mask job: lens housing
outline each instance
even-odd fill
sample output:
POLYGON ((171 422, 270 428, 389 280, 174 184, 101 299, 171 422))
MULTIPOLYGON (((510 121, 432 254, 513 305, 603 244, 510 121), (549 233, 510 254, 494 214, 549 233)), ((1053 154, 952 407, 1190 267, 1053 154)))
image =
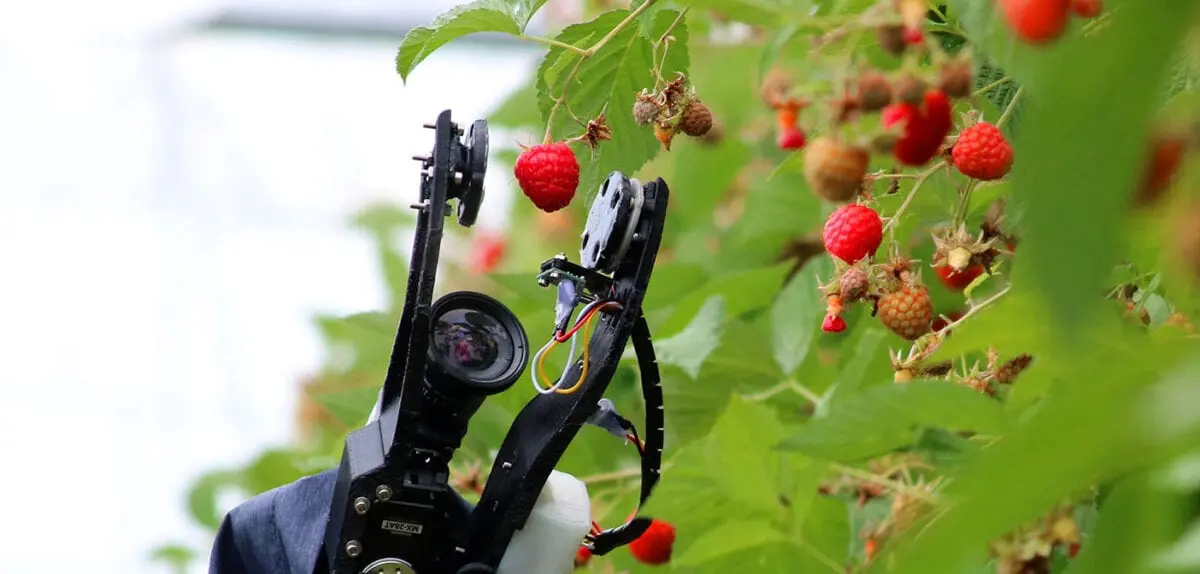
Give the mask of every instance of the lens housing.
POLYGON ((431 329, 428 350, 427 380, 441 393, 453 395, 468 394, 483 397, 502 392, 512 386, 523 374, 529 355, 527 335, 515 315, 498 300, 476 292, 461 291, 447 294, 433 304, 430 311, 431 329))

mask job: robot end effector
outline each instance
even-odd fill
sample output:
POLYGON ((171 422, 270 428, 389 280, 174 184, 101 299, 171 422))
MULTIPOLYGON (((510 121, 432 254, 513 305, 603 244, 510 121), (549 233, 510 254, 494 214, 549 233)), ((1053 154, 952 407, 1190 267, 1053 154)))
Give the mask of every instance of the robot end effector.
MULTIPOLYGON (((480 293, 460 291, 432 300, 444 220, 456 199, 458 224, 472 226, 482 201, 488 149, 487 123, 477 120, 465 135, 445 110, 429 128, 435 131, 434 151, 422 161, 421 191, 406 299, 375 418, 347 437, 324 535, 323 561, 332 573, 465 574, 469 572, 503 574, 519 561, 527 574, 531 561, 513 559, 521 534, 536 529, 531 520, 544 488, 567 488, 553 469, 581 425, 589 422, 632 441, 642 458, 642 504, 655 486, 661 464, 663 424, 662 397, 648 329, 640 310, 662 234, 668 190, 662 179, 644 185, 615 171, 605 182, 590 211, 577 265, 561 254, 544 262, 537 281, 558 290, 555 325, 548 326, 549 342, 533 355, 531 367, 537 392, 517 416, 496 457, 478 505, 470 506, 448 485, 448 465, 466 432, 469 420, 487 397, 507 390, 520 378, 531 355, 528 336, 516 316, 498 300, 480 293), (647 415, 644 439, 603 395, 629 340, 637 351, 647 415), (572 346, 565 371, 555 378, 543 373, 542 357, 561 342, 572 346), (578 305, 584 305, 572 327, 571 317, 578 305)), ((638 537, 649 519, 639 518, 607 531, 595 525, 561 553, 547 552, 546 561, 571 557, 582 542, 601 555, 638 537)))

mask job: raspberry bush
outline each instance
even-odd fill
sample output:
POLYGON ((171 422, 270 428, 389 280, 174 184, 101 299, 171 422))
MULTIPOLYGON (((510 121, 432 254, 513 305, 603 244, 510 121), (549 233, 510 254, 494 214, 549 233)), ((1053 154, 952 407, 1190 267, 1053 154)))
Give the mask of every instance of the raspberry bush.
MULTIPOLYGON (((644 307, 656 339, 667 398, 668 466, 647 511, 660 521, 648 539, 604 557, 579 552, 579 571, 796 572, 1192 572, 1200 570, 1200 522, 1194 523, 1200 431, 1200 350, 1193 325, 1200 303, 1200 7, 1176 0, 650 0, 586 2, 585 18, 546 38, 526 36, 525 25, 545 0, 481 0, 458 7, 405 37, 395 63, 405 81, 432 51, 467 34, 498 31, 546 48, 533 78, 490 116, 495 141, 519 142, 492 155, 522 189, 507 237, 468 242, 441 277, 442 286, 489 291, 513 306, 534 338, 552 319, 552 295, 535 284, 531 270, 554 251, 577 252, 578 232, 601 179, 612 170, 668 181, 673 193, 666 238, 644 307)), ((199 523, 216 527, 215 491, 232 487, 251 495, 334 462, 347 429, 362 423, 374 400, 403 296, 404 260, 385 239, 406 221, 401 210, 385 206, 365 213, 357 225, 380 239, 380 260, 394 297, 391 309, 317 321, 335 354, 306 387, 299 444, 271 451, 245 467, 201 477, 188 498, 199 523)), ((584 429, 559 466, 589 482, 596 520, 606 526, 624 520, 636 502, 636 453, 597 429, 584 429)), ((529 393, 521 384, 488 402, 474 420, 455 472, 455 484, 469 496, 479 489, 492 452, 529 393)), ((610 397, 629 418, 641 420, 636 368, 631 354, 610 388, 610 397)), ((165 547, 160 556, 182 556, 182 548, 165 547)))

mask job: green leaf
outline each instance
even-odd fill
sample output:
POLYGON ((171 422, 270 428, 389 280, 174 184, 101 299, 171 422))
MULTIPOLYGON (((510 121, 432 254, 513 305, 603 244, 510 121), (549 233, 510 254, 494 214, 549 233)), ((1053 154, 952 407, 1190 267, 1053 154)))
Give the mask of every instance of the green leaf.
POLYGON ((674 568, 702 565, 716 558, 735 552, 782 541, 785 536, 764 520, 739 520, 722 522, 702 535, 686 548, 677 558, 672 558, 674 568))
POLYGON ((1163 84, 1174 52, 1199 11, 1182 9, 1171 0, 1147 0, 1113 18, 1104 33, 1088 39, 1069 39, 1034 60, 1035 90, 1030 93, 1025 116, 1026 125, 1014 145, 1019 158, 1012 172, 1014 198, 1027 203, 1022 256, 1016 259, 1016 278, 1030 281, 1045 295, 1049 316, 1063 342, 1072 342, 1086 319, 1096 313, 1104 300, 1079 294, 1099 291, 1119 249, 1119 234, 1115 233, 1128 209, 1129 196, 1141 174, 1145 142, 1159 97, 1155 88, 1163 84), (1120 102, 1120 113, 1113 113, 1113 102, 1120 102))
POLYGON ((952 430, 972 430, 997 435, 1008 427, 1003 410, 998 402, 967 387, 943 381, 917 382, 873 387, 845 399, 843 403, 830 410, 827 416, 814 419, 797 435, 784 441, 782 446, 817 458, 846 461, 863 459, 914 443, 918 437, 917 431, 925 426, 952 430))
POLYGON ((1196 367, 1179 372, 1175 378, 1147 390, 1146 385, 1159 380, 1158 374, 1178 361, 1164 363, 1155 351, 1159 344, 1146 343, 1096 355, 1104 360, 1076 362, 1076 378, 1045 398, 1038 410, 1031 412, 1022 425, 950 475, 942 496, 955 503, 916 536, 896 545, 892 571, 903 574, 961 570, 978 558, 976 551, 998 536, 1035 518, 1066 498, 1096 483, 1119 476, 1157 460, 1192 449, 1200 427, 1193 405, 1200 395, 1194 386, 1196 367))
POLYGON ((490 126, 514 128, 542 126, 539 111, 536 105, 536 84, 531 80, 508 96, 497 108, 488 115, 488 121, 490 126))
POLYGON ((710 280, 707 284, 693 290, 677 304, 669 318, 660 325, 655 326, 655 333, 661 336, 669 336, 679 332, 686 326, 704 304, 713 296, 720 296, 724 304, 725 316, 731 318, 768 307, 782 285, 789 268, 786 264, 734 273, 710 280))
POLYGON ((521 31, 525 30, 530 20, 543 5, 546 4, 547 0, 517 0, 515 13, 513 17, 519 26, 521 31))
POLYGON ((872 363, 880 356, 877 352, 887 333, 883 328, 873 327, 861 330, 854 352, 848 357, 847 362, 838 375, 836 380, 826 391, 815 415, 819 418, 826 415, 834 405, 840 402, 845 398, 853 396, 865 380, 872 363))
MULTIPOLYGON (((584 60, 577 53, 553 46, 537 70, 538 103, 544 122, 550 124, 554 140, 562 140, 578 134, 582 128, 570 115, 586 120, 604 113, 612 134, 612 140, 602 142, 594 152, 578 144, 576 153, 581 165, 580 188, 588 199, 596 192, 601 181, 614 170, 632 175, 659 152, 660 145, 649 128, 636 124, 630 112, 638 92, 655 86, 653 43, 637 27, 629 26, 613 36, 592 56, 584 60), (551 122, 550 113, 559 97, 565 93, 567 110, 559 109, 551 122)), ((605 37, 630 13, 626 9, 606 13, 589 22, 569 26, 555 37, 557 41, 572 45, 590 47, 605 37)), ((664 76, 674 77, 675 72, 688 72, 688 30, 682 21, 671 32, 676 39, 667 53, 662 70, 664 76)), ((664 10, 656 14, 653 31, 661 35, 675 20, 676 11, 664 10)))
POLYGON ((416 27, 409 31, 402 40, 396 59, 396 69, 405 82, 415 67, 440 47, 463 36, 483 32, 500 32, 519 36, 534 6, 541 2, 520 2, 526 8, 518 12, 523 21, 518 21, 508 2, 501 0, 477 0, 467 4, 460 5, 440 15, 428 26, 416 27))
POLYGON ((1171 564, 1170 558, 1158 564, 1149 563, 1148 558, 1165 549, 1182 523, 1181 501, 1174 495, 1156 487, 1143 472, 1120 481, 1103 501, 1093 533, 1069 568, 1068 573, 1120 574, 1134 572, 1149 574, 1170 571, 1165 566, 1184 566, 1180 563, 1171 564))
POLYGON ((997 66, 1010 76, 1025 84, 1031 80, 1028 70, 1031 62, 1041 59, 1041 50, 1017 39, 997 9, 997 4, 993 2, 981 2, 974 0, 948 0, 948 16, 957 22, 968 35, 973 50, 997 66))
POLYGON ((325 392, 314 392, 310 395, 314 400, 328 411, 338 422, 347 427, 354 428, 364 424, 375 403, 378 399, 380 391, 378 387, 361 387, 363 388, 341 389, 325 392))
POLYGON ((787 24, 773 33, 765 48, 762 51, 759 62, 757 77, 757 83, 761 85, 767 74, 774 65, 780 53, 783 49, 796 35, 800 29, 797 25, 787 24))
POLYGON ((226 470, 210 471, 196 479, 188 491, 188 505, 192 517, 197 523, 211 531, 215 532, 219 527, 225 513, 217 507, 217 498, 224 490, 241 490, 241 475, 238 471, 226 470))
POLYGON ((722 299, 718 296, 714 296, 707 301, 684 330, 670 338, 658 341, 655 346, 656 356, 660 363, 678 366, 694 379, 698 377, 702 365, 709 355, 720 343, 724 314, 722 299))
POLYGON ((828 259, 822 258, 797 274, 779 294, 771 309, 770 316, 773 334, 772 339, 775 360, 785 374, 789 376, 793 374, 808 354, 810 346, 818 329, 824 309, 823 299, 818 282, 818 276, 826 276, 830 273, 828 259))
POLYGON ((800 530, 798 544, 809 557, 808 562, 814 564, 802 570, 798 569, 793 571, 800 572, 821 572, 843 567, 850 553, 850 545, 856 536, 851 529, 849 510, 847 504, 840 500, 832 497, 818 496, 814 500, 800 530))
POLYGON ((765 335, 761 329, 742 321, 732 320, 725 323, 721 343, 708 357, 701 369, 699 377, 693 378, 679 368, 666 365, 661 369, 662 383, 666 405, 667 433, 674 444, 686 444, 709 434, 717 417, 724 409, 731 396, 736 392, 755 392, 776 384, 784 377, 772 361, 769 348, 761 343, 765 335))
POLYGON ((783 457, 772 447, 783 435, 783 427, 770 407, 734 397, 719 416, 709 436, 679 450, 650 504, 652 512, 680 523, 711 525, 731 520, 780 517, 785 511, 779 501, 783 457))
POLYGON ((242 472, 241 487, 253 496, 289 483, 299 479, 316 470, 306 460, 307 456, 303 453, 282 449, 271 449, 264 452, 242 472))

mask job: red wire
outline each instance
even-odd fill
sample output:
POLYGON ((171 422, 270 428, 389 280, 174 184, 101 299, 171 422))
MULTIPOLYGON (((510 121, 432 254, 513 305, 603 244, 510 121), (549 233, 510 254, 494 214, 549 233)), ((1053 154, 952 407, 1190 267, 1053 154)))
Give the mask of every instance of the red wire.
POLYGON ((594 307, 578 320, 572 328, 564 333, 556 333, 555 340, 560 343, 567 341, 600 310, 612 307, 619 307, 619 304, 612 302, 606 302, 594 307))

